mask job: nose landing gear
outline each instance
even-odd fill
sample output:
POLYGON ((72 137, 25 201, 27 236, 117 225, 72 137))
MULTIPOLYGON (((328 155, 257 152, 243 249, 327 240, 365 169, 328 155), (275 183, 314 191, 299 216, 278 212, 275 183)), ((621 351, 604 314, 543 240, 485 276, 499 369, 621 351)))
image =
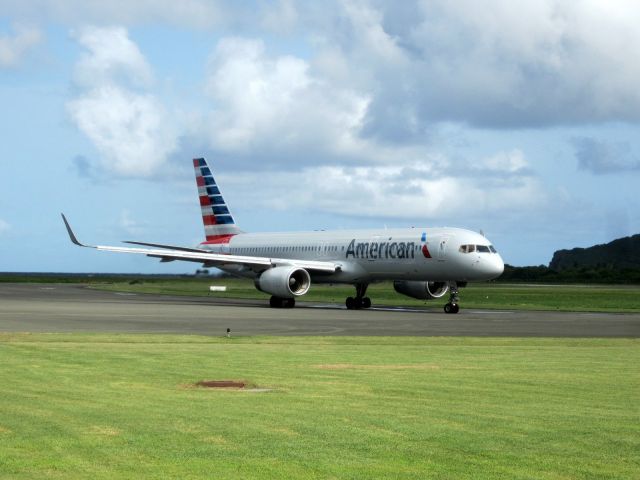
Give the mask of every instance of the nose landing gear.
POLYGON ((459 312, 459 300, 458 291, 459 293, 457 282, 449 282, 449 293, 450 291, 449 301, 444 307, 444 312, 448 314, 455 314, 459 312))
POLYGON ((367 290, 368 284, 356 284, 356 297, 348 297, 345 302, 347 309, 366 309, 371 307, 371 301, 369 297, 364 296, 367 290))
POLYGON ((446 305, 445 303, 444 309, 445 313, 450 314, 458 313, 459 311, 459 305, 457 304, 451 303, 447 303, 446 305))

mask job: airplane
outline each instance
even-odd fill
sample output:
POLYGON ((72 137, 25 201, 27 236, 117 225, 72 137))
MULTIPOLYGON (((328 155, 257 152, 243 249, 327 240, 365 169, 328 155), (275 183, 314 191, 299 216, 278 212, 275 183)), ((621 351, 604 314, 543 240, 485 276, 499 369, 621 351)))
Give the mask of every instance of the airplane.
POLYGON ((485 281, 499 277, 504 269, 503 260, 494 247, 482 234, 459 228, 406 228, 275 233, 245 233, 238 227, 204 158, 197 158, 193 161, 206 239, 194 248, 136 241, 123 242, 148 248, 86 245, 78 241, 64 213, 62 217, 71 241, 75 245, 111 252, 141 254, 166 262, 178 260, 202 263, 204 267, 216 267, 235 276, 252 278, 257 289, 270 295, 270 306, 276 308, 290 308, 295 306, 295 299, 307 293, 312 284, 352 284, 355 288, 355 296, 349 296, 345 302, 347 309, 368 309, 373 304, 366 294, 368 284, 391 279, 395 291, 403 295, 422 300, 439 299, 450 293, 443 310, 449 314, 459 313, 459 288, 465 287, 469 281, 485 281))

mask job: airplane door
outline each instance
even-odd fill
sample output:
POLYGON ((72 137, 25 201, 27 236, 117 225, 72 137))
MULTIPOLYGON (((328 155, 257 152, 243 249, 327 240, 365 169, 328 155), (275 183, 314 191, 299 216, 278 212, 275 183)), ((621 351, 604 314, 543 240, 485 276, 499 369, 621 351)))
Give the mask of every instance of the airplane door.
POLYGON ((319 246, 319 250, 318 257, 322 258, 326 258, 328 255, 328 244, 325 242, 323 241, 318 244, 319 246))
POLYGON ((450 237, 445 235, 441 237, 439 241, 438 248, 437 260, 441 262, 446 260, 446 253, 448 241, 450 237))

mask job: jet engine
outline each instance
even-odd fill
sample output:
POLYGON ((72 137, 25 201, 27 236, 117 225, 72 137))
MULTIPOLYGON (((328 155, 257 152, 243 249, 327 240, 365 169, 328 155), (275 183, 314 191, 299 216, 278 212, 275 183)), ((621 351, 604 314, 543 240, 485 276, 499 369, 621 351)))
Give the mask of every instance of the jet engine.
POLYGON ((436 298, 440 298, 446 294, 449 288, 448 284, 444 282, 411 281, 394 281, 393 285, 396 292, 417 299, 428 300, 436 298))
POLYGON ((304 269, 292 266, 280 266, 263 271, 255 280, 255 285, 258 290, 282 298, 293 298, 307 293, 311 283, 310 274, 304 269))

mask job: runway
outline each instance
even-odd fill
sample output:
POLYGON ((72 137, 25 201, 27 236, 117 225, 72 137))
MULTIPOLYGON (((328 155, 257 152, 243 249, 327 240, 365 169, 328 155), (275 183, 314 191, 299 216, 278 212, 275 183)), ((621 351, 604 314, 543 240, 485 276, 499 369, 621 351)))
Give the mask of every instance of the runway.
POLYGON ((417 309, 385 308, 351 311, 343 307, 299 302, 295 309, 270 309, 263 300, 236 300, 211 297, 191 297, 117 293, 93 290, 81 285, 51 284, 0 284, 0 332, 62 332, 148 333, 223 335, 229 327, 234 336, 267 335, 390 336, 473 336, 522 337, 640 337, 640 314, 628 314, 479 310, 462 309, 458 315, 445 315, 439 308, 417 309))

